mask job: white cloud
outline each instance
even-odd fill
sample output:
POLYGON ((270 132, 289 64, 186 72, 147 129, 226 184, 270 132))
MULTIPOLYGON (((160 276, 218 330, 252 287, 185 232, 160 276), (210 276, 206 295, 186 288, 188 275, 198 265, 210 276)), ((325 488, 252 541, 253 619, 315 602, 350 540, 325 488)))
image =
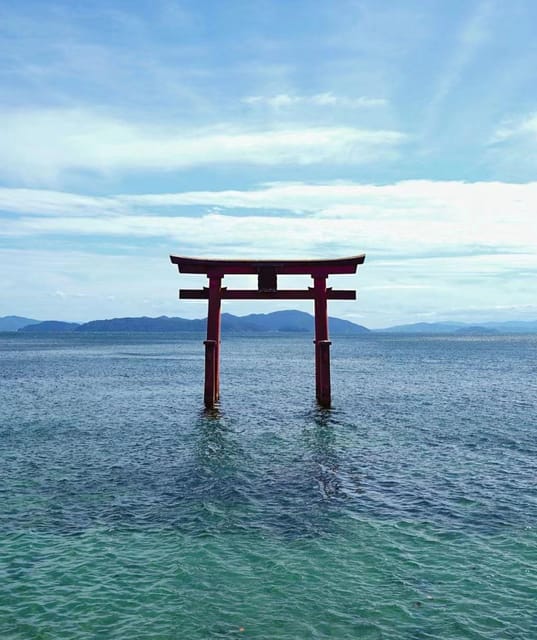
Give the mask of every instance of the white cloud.
POLYGON ((118 198, 98 197, 42 189, 12 188, 0 187, 0 211, 7 211, 15 213, 52 216, 67 214, 72 215, 101 215, 125 211, 125 206, 118 198))
POLYGON ((382 254, 416 253, 430 255, 517 252, 533 251, 537 241, 535 214, 537 207, 537 182, 524 184, 408 181, 389 185, 375 185, 351 183, 308 184, 302 183, 278 183, 251 190, 207 191, 167 194, 121 195, 102 198, 81 196, 52 191, 0 189, 0 208, 10 212, 28 214, 18 219, 5 220, 2 230, 3 235, 56 234, 73 234, 168 238, 211 251, 221 250, 224 246, 239 252, 298 252, 316 254, 320 249, 334 253, 364 250, 368 247, 382 254), (199 216, 182 215, 181 206, 199 207, 199 216), (235 210, 246 207, 248 215, 236 215, 235 210), (266 210, 279 210, 279 216, 267 215, 266 210), (219 212, 210 212, 216 206, 219 212))
POLYGON ((399 218, 407 221, 415 219, 447 220, 452 223, 462 218, 474 226, 476 222, 504 219, 521 224, 532 222, 537 202, 537 182, 526 183, 476 182, 414 180, 385 185, 378 185, 342 182, 334 182, 321 184, 295 183, 272 183, 257 189, 247 190, 204 191, 164 194, 131 195, 117 196, 122 203, 143 207, 175 207, 185 205, 215 206, 228 208, 277 209, 314 214, 320 217, 373 218, 399 218))
POLYGON ((405 139, 404 133, 388 130, 364 130, 351 127, 319 127, 283 126, 271 129, 249 130, 230 125, 194 130, 180 128, 172 124, 138 124, 83 110, 27 110, 23 111, 4 111, 0 116, 3 125, 0 134, 0 148, 4 159, 0 167, 0 175, 31 184, 53 184, 67 171, 88 171, 100 173, 123 172, 134 170, 167 171, 212 164, 308 165, 326 162, 333 164, 358 164, 376 161, 390 156, 405 139))
POLYGON ((354 98, 336 95, 331 92, 309 95, 305 95, 289 94, 283 93, 270 96, 248 96, 242 100, 243 103, 251 105, 262 105, 277 109, 301 105, 311 105, 325 107, 362 108, 366 108, 385 107, 388 103, 387 99, 362 96, 354 98))
POLYGON ((497 129, 493 138, 493 142, 501 142, 516 137, 529 138, 537 142, 537 112, 528 115, 520 120, 507 122, 505 123, 497 129))
POLYGON ((309 228, 321 229, 327 243, 331 238, 341 250, 349 251, 353 245, 369 246, 384 252, 411 251, 461 254, 482 251, 532 251, 537 243, 537 225, 535 221, 537 206, 537 182, 525 184, 407 181, 384 186, 341 183, 315 185, 299 183, 281 183, 250 191, 199 192, 121 197, 121 201, 137 207, 169 207, 185 205, 216 206, 230 208, 260 209, 259 228, 265 227, 262 209, 274 209, 302 215, 304 222, 281 218, 282 229, 291 229, 307 238, 309 228))

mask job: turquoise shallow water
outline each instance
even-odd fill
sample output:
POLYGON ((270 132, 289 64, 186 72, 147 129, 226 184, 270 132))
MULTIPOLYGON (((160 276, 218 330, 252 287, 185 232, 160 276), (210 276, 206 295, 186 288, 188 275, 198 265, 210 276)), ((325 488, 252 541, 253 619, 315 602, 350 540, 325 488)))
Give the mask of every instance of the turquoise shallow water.
POLYGON ((4 334, 0 339, 0 638, 61 638, 176 639, 217 638, 526 638, 537 638, 537 503, 535 487, 537 464, 537 339, 533 336, 471 338, 375 336, 333 339, 333 410, 319 411, 312 402, 312 346, 308 337, 229 337, 223 344, 221 411, 207 414, 201 410, 202 356, 200 336, 100 335, 31 338, 4 334))

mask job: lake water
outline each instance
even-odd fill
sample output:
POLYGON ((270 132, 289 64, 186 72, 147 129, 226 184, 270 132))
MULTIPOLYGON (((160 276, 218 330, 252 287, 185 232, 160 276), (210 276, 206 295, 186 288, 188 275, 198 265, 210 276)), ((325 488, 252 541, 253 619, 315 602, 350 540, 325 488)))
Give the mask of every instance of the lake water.
POLYGON ((318 410, 313 400, 313 347, 310 336, 225 336, 222 346, 222 400, 218 413, 202 411, 202 336, 131 334, 43 336, 0 334, 0 639, 190 640, 219 638, 294 639, 537 639, 537 336, 489 337, 418 337, 378 335, 332 339, 333 410, 318 410))

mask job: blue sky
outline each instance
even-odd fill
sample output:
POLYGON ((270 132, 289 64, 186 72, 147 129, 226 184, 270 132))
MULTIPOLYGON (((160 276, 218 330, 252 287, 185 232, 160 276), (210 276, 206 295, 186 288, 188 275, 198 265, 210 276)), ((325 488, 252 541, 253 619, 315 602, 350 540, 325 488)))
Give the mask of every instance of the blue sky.
MULTIPOLYGON (((357 277, 334 278, 333 285, 359 289, 359 302, 333 302, 330 313, 373 327, 416 321, 537 319, 537 3, 531 1, 298 1, 99 2, 22 2, 0 1, 0 257, 3 275, 0 284, 0 314, 83 321, 99 317, 160 314, 203 317, 206 304, 177 300, 177 288, 205 285, 203 278, 179 276, 167 259, 170 253, 214 257, 336 257, 366 252, 367 258, 357 277)), ((232 313, 265 312, 290 306, 288 302, 229 302, 225 310, 232 313)), ((307 278, 286 281, 285 286, 308 286, 307 278)), ((249 278, 236 278, 233 284, 250 286, 249 278)), ((291 305, 309 311, 309 302, 291 305)))

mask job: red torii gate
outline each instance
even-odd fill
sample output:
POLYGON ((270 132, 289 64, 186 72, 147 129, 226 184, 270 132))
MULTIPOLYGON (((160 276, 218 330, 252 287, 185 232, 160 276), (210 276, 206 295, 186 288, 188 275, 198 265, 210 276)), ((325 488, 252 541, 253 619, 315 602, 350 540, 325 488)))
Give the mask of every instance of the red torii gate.
POLYGON ((207 338, 205 342, 205 374, 204 401, 207 408, 213 407, 219 398, 220 320, 221 300, 265 299, 314 299, 315 325, 315 358, 316 394, 319 405, 329 408, 331 401, 330 374, 330 344, 328 330, 327 300, 355 300, 357 293, 353 290, 334 290, 326 285, 327 277, 332 274, 356 274, 357 266, 365 261, 365 254, 345 258, 322 260, 237 260, 193 258, 171 255, 171 262, 177 265, 179 273, 204 274, 209 278, 209 286, 202 289, 181 289, 178 297, 182 299, 208 299, 207 338), (222 278, 226 275, 257 274, 259 288, 251 290, 236 290, 222 287, 222 278), (277 289, 277 275, 311 275, 315 285, 304 290, 277 289))

